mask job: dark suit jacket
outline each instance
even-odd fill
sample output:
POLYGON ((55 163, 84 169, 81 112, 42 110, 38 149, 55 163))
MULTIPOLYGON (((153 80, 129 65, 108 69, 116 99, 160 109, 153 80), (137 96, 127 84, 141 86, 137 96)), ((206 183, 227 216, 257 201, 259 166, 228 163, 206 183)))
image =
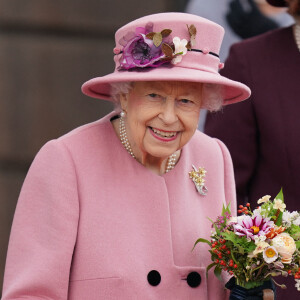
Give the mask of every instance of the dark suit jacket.
MULTIPOLYGON (((223 70, 222 75, 244 83, 250 87, 252 91, 251 99, 243 102, 225 107, 223 111, 213 114, 208 114, 205 129, 207 134, 221 139, 228 147, 233 159, 239 204, 249 201, 253 210, 257 205, 257 200, 262 196, 268 194, 275 198, 282 186, 288 211, 300 210, 300 75, 300 53, 294 40, 292 27, 275 30, 268 33, 242 42, 232 46, 230 53, 223 70)), ((279 299, 284 299, 283 293, 291 299, 297 299, 299 292, 293 287, 286 292, 279 291, 279 299)), ((294 281, 290 279, 290 284, 294 286, 294 281)))

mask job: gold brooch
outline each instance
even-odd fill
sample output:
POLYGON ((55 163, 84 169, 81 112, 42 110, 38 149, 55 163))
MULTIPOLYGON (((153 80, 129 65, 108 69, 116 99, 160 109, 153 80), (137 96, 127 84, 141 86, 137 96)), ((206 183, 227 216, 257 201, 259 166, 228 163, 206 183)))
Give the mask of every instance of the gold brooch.
POLYGON ((208 190, 205 185, 205 178, 204 180, 207 171, 202 167, 199 167, 198 171, 197 169, 193 164, 192 166, 193 170, 189 172, 189 176, 192 180, 194 183, 197 190, 200 194, 201 195, 205 196, 207 194, 208 190))

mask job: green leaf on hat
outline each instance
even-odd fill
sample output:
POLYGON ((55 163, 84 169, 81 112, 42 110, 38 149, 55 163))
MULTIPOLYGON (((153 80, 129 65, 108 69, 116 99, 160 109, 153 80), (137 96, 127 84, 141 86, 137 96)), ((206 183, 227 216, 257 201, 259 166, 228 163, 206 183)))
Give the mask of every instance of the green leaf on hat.
POLYGON ((160 33, 155 33, 153 37, 153 41, 155 46, 158 47, 161 45, 162 41, 162 34, 160 33))

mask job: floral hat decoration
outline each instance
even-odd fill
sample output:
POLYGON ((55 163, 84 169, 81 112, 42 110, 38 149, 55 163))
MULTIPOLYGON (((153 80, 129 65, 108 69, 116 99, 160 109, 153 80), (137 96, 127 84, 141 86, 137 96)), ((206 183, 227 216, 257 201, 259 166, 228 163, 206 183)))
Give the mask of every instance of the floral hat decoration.
POLYGON ((240 82, 234 81, 220 75, 219 71, 224 65, 219 58, 219 52, 224 33, 224 29, 217 24, 201 17, 184 13, 161 13, 143 17, 129 23, 118 30, 115 35, 116 46, 113 50, 115 65, 114 72, 105 76, 92 79, 83 84, 82 89, 83 93, 92 97, 111 101, 111 83, 122 82, 147 81, 180 81, 210 83, 220 85, 225 105, 245 100, 251 95, 248 87, 240 82))

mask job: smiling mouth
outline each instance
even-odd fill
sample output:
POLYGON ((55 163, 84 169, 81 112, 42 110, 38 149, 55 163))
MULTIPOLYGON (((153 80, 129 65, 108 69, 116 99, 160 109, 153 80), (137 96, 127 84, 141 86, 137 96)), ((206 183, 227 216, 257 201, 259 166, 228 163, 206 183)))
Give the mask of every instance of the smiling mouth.
POLYGON ((176 131, 163 131, 150 127, 149 127, 151 130, 155 135, 164 139, 171 139, 175 137, 179 133, 176 131))

